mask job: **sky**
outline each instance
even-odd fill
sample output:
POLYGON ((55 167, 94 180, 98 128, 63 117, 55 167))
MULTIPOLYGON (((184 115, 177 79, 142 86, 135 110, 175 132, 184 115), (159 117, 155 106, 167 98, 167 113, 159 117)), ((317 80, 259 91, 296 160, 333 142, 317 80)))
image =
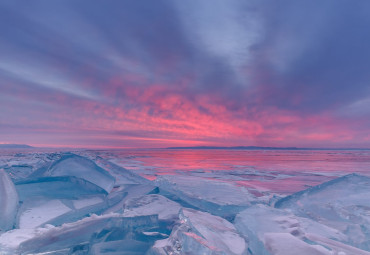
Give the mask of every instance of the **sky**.
POLYGON ((185 0, 112 0, 108 1, 88 0, 48 0, 20 1, 0 1, 0 143, 17 143, 49 147, 124 148, 151 148, 174 146, 273 146, 370 148, 370 0, 302 0, 185 0))

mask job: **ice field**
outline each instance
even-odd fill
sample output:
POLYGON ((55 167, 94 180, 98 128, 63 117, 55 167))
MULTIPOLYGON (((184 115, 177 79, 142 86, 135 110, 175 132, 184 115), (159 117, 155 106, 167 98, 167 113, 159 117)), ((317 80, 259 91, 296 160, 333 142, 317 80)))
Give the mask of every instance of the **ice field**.
POLYGON ((25 149, 0 150, 0 254, 76 254, 149 254, 153 255, 178 254, 319 255, 355 255, 370 254, 370 151, 273 151, 217 150, 184 150, 60 151, 25 149))

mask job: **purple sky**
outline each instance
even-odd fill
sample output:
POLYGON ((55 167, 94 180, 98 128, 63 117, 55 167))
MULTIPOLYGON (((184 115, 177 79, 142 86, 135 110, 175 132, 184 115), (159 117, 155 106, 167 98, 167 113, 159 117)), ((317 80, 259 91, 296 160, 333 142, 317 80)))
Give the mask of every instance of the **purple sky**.
POLYGON ((23 143, 39 146, 106 147, 150 147, 216 145, 228 146, 239 145, 317 147, 370 147, 370 0, 308 0, 304 1, 218 0, 155 1, 119 0, 106 1, 90 0, 0 1, 0 143, 23 143))

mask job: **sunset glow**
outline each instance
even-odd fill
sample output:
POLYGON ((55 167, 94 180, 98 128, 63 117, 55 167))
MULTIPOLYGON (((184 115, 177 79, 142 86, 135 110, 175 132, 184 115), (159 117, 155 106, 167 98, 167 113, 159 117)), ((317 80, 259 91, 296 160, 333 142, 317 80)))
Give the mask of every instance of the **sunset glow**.
POLYGON ((273 146, 370 148, 370 47, 370 16, 364 10, 369 9, 370 2, 360 1, 355 4, 348 1, 308 1, 304 2, 285 1, 278 5, 275 1, 161 1, 113 1, 108 3, 97 1, 82 2, 78 1, 37 1, 31 5, 21 5, 8 1, 0 3, 0 143, 21 143, 45 147, 130 148, 152 148, 174 146, 236 146, 240 145, 273 146))

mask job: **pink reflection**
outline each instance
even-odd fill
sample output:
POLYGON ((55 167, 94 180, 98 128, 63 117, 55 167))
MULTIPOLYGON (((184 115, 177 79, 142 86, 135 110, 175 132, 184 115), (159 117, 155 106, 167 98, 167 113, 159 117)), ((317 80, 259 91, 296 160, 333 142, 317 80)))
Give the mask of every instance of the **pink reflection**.
POLYGON ((289 194, 313 186, 340 176, 354 172, 365 175, 369 175, 368 168, 370 161, 370 151, 299 151, 223 150, 138 150, 130 151, 115 151, 115 157, 119 158, 121 165, 131 170, 136 171, 144 177, 153 180, 162 175, 191 175, 218 181, 225 181, 246 187, 250 190, 256 192, 255 196, 260 196, 262 192, 267 191, 282 194, 289 194))

